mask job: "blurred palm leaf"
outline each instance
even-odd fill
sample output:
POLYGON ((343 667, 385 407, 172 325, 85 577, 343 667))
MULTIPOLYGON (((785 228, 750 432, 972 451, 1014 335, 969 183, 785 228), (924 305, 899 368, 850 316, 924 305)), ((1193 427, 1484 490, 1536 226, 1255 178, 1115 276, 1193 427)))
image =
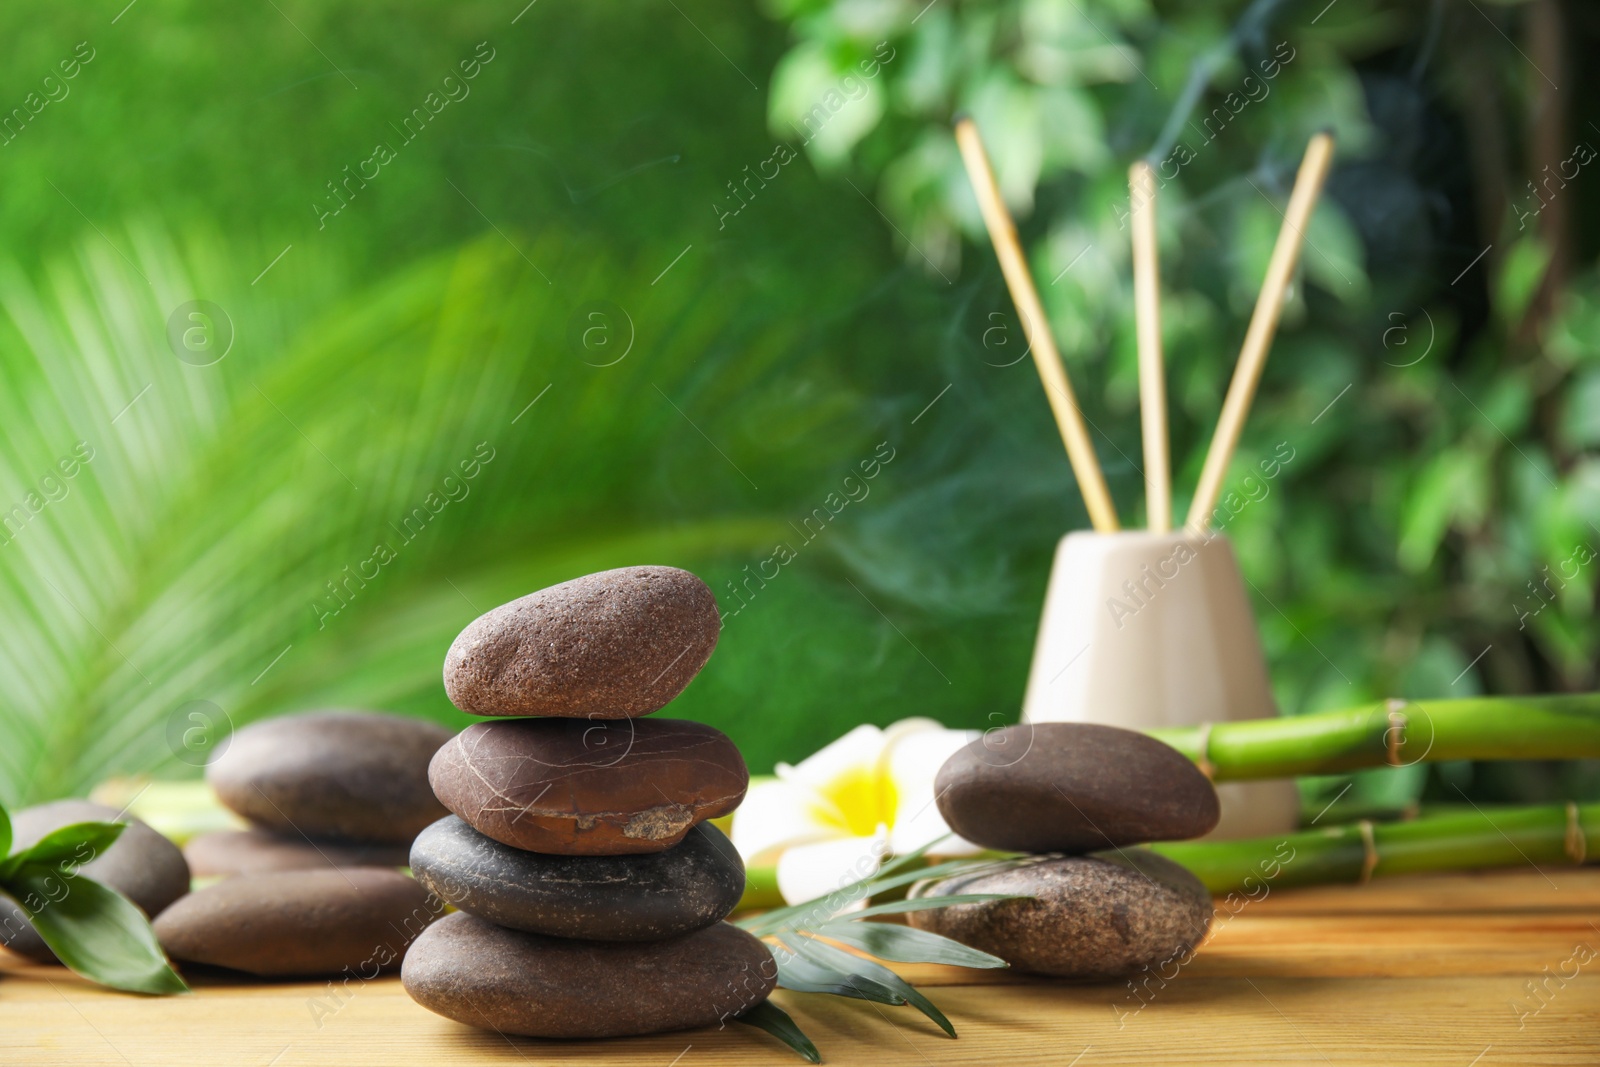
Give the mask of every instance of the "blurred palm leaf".
MULTIPOLYGON (((673 298, 644 296, 626 311, 639 335, 627 360, 609 368, 587 365, 567 343, 569 320, 584 295, 616 292, 637 272, 589 255, 576 265, 556 237, 518 251, 498 237, 399 273, 301 329, 275 317, 274 305, 213 267, 227 258, 210 242, 184 250, 148 228, 132 233, 130 257, 99 237, 36 284, 12 268, 0 278, 5 387, 0 397, 0 501, 21 500, 81 439, 93 459, 0 550, 0 581, 10 608, 0 622, 0 667, 11 682, 0 721, 0 796, 7 804, 82 790, 110 773, 170 766, 178 753, 167 728, 189 700, 214 701, 236 725, 269 711, 330 701, 419 708, 449 716, 438 681, 444 648, 464 623, 500 601, 577 574, 632 562, 696 563, 769 549, 783 524, 778 511, 725 510, 727 500, 781 505, 795 465, 739 430, 740 398, 758 397, 785 353, 780 344, 749 343, 738 310, 709 300, 692 261, 678 265, 673 298), (199 294, 224 306, 239 336, 226 360, 203 368, 178 361, 165 340, 168 313, 199 294), (684 500, 659 451, 662 439, 685 440, 702 499, 684 500), (701 517, 690 523, 649 518, 688 511, 701 517), (756 471, 770 491, 759 496, 745 482, 756 471), (461 462, 487 459, 467 478, 461 462), (394 553, 380 567, 375 544, 394 553)), ((840 418, 854 403, 844 391, 812 418, 840 418)), ((841 450, 857 448, 859 431, 829 435, 841 450)))

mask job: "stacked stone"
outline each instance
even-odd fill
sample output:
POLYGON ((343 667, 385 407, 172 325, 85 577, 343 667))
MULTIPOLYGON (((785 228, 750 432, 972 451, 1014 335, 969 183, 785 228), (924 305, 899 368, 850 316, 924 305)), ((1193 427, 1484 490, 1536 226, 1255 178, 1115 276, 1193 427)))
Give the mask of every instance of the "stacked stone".
POLYGON ((986 849, 1035 854, 1024 863, 912 886, 910 897, 1005 893, 1015 898, 909 913, 910 924, 997 955, 1019 970, 1073 978, 1114 978, 1161 966, 1182 966, 1207 931, 1213 912, 1210 894, 1192 872, 1150 851, 1126 846, 1201 836, 1215 827, 1221 810, 1210 780, 1177 750, 1140 732, 1093 724, 1045 723, 1014 726, 990 732, 953 754, 935 777, 937 805, 952 830, 986 849))
POLYGON ((431 789, 452 813, 419 835, 409 857, 416 879, 459 910, 433 925, 408 951, 401 973, 405 988, 423 1007, 469 1025, 538 1037, 591 1038, 641 1034, 715 1024, 764 1000, 776 982, 773 959, 761 941, 722 921, 743 894, 744 868, 732 844, 707 820, 731 813, 743 799, 749 775, 736 746, 718 730, 691 721, 647 718, 679 695, 710 658, 721 628, 715 599, 703 581, 680 569, 650 566, 605 571, 551 587, 494 609, 470 624, 452 644, 443 667, 446 692, 461 711, 495 718, 472 725, 437 751, 430 768, 431 789))
POLYGON ((288 714, 237 730, 207 766, 206 778, 221 802, 250 823, 247 830, 202 835, 189 843, 184 853, 195 876, 223 879, 178 900, 159 915, 153 925, 161 945, 175 961, 229 968, 263 976, 345 976, 346 982, 397 968, 409 943, 445 910, 442 905, 402 872, 413 837, 445 812, 426 789, 428 759, 453 734, 442 726, 379 712, 339 710, 288 714))

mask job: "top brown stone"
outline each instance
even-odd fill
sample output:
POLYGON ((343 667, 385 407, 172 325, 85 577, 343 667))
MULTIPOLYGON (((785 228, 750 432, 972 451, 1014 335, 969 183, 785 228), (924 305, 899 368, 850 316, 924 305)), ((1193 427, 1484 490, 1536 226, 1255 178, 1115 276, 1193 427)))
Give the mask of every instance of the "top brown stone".
POLYGON ((466 626, 448 651, 442 676, 450 700, 463 711, 482 715, 623 718, 652 714, 679 695, 709 659, 719 636, 721 622, 715 598, 703 581, 685 570, 662 566, 637 566, 601 572, 549 587, 493 609, 466 626))

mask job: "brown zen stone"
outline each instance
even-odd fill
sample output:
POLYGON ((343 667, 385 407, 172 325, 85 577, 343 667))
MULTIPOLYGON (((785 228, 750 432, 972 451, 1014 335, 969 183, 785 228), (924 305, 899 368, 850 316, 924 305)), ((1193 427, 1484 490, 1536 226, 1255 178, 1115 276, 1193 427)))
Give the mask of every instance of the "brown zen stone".
POLYGON ((578 1039, 648 1034, 717 1024, 765 1000, 776 984, 776 964, 764 942, 725 922, 663 942, 613 943, 561 939, 502 928, 464 912, 448 915, 417 939, 405 959, 401 977, 407 993, 425 1008, 466 1025, 535 1037, 578 1039))
POLYGON ((287 836, 377 842, 410 842, 419 831, 446 814, 427 788, 427 766, 434 752, 453 736, 449 728, 425 721, 382 712, 337 710, 292 714, 256 722, 236 731, 206 768, 206 778, 222 803, 260 828, 287 836))
POLYGON ((999 871, 915 884, 909 895, 914 898, 963 894, 1013 894, 1033 899, 1013 899, 952 906, 907 914, 909 924, 1001 957, 1018 970, 1062 977, 1113 979, 1147 967, 1182 966, 1206 933, 1213 913, 1212 897, 1190 871, 1163 857, 1138 849, 1123 853, 1094 856, 1042 858, 999 871))
POLYGON ((677 844, 694 824, 732 812, 743 799, 750 776, 734 743, 715 728, 691 721, 662 719, 603 721, 547 718, 479 722, 455 737, 435 754, 428 775, 434 791, 445 806, 481 833, 513 848, 563 855, 617 855, 657 852, 677 844))
MULTIPOLYGON (((122 822, 128 825, 104 853, 82 864, 77 872, 121 893, 148 915, 155 915, 189 891, 190 871, 178 846, 137 818, 115 808, 84 800, 66 799, 19 810, 12 815, 13 852, 28 848, 53 831, 80 822, 122 822)), ((0 945, 41 963, 57 963, 56 957, 18 907, 0 897, 0 945)))
POLYGON ((1140 732, 1096 724, 1051 722, 1018 725, 990 731, 953 754, 938 771, 934 785, 938 808, 952 830, 973 843, 992 849, 1035 853, 1054 852, 1080 853, 1141 842, 1186 839, 1204 834, 1215 826, 1221 812, 1214 787, 1196 765, 1172 747, 1140 732))
POLYGON ((259 830, 229 830, 202 834, 189 841, 182 852, 193 876, 199 878, 282 871, 360 867, 404 867, 408 865, 409 845, 403 842, 361 843, 286 837, 259 830))
POLYGON ((596 573, 552 586, 492 609, 467 626, 453 642, 444 661, 443 681, 450 700, 462 711, 484 715, 619 718, 651 714, 678 696, 710 658, 722 626, 715 597, 703 581, 688 571, 666 566, 636 566, 596 573))
POLYGON ((387 867, 240 874, 182 898, 156 918, 153 927, 162 946, 174 960, 224 967, 266 977, 332 975, 344 972, 366 978, 396 967, 411 942, 443 912, 445 905, 412 879, 387 867))

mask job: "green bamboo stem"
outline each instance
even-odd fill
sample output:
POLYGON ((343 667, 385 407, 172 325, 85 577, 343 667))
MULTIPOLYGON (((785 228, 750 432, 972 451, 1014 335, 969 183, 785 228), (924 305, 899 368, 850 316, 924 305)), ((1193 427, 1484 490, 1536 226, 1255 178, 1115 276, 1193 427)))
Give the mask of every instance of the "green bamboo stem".
POLYGON ((1487 697, 1416 701, 1394 700, 1333 712, 1150 731, 1151 735, 1175 747, 1208 770, 1216 782, 1336 773, 1366 768, 1451 760, 1568 759, 1600 757, 1600 693, 1533 697, 1487 697))
POLYGON ((1327 883, 1358 883, 1369 877, 1495 867, 1572 866, 1587 859, 1600 860, 1600 804, 1490 808, 1384 824, 1361 823, 1237 841, 1165 843, 1145 846, 1193 871, 1213 894, 1239 892, 1258 897, 1265 885, 1274 888, 1327 883))

